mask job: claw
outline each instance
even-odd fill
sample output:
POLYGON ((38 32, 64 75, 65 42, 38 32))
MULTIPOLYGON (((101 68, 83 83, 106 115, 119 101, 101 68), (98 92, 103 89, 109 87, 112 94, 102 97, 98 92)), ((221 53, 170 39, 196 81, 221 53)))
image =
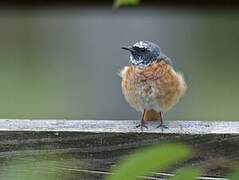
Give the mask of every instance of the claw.
POLYGON ((141 123, 137 125, 136 128, 140 128, 141 130, 142 132, 143 130, 143 128, 149 129, 148 128, 145 124, 146 123, 141 123))
POLYGON ((165 124, 161 123, 155 128, 160 128, 161 127, 163 129, 168 129, 168 126, 164 125, 165 124))

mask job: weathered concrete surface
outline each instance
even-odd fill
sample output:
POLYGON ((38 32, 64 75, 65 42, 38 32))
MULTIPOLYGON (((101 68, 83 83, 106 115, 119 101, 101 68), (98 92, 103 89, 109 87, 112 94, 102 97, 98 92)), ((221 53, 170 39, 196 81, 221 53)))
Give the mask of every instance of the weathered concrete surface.
MULTIPOLYGON (((130 133, 141 132, 139 128, 136 128, 136 125, 140 122, 137 120, 37 120, 15 119, 11 120, 7 119, 0 119, 0 131, 52 131, 77 132, 110 133, 112 132, 117 133, 130 133)), ((157 122, 151 122, 147 124, 148 129, 144 129, 144 133, 153 133, 176 134, 239 134, 239 121, 166 121, 165 123, 169 128, 163 130, 163 133, 161 128, 156 128, 158 124, 157 122)))
MULTIPOLYGON (((186 144, 193 149, 193 155, 183 163, 178 164, 172 168, 165 171, 173 174, 177 168, 187 166, 201 167, 204 176, 222 177, 229 173, 234 166, 239 162, 239 141, 238 122, 224 122, 172 121, 167 123, 169 129, 165 129, 162 134, 161 129, 154 129, 158 124, 150 124, 144 132, 140 132, 135 126, 139 121, 108 121, 80 120, 76 121, 50 120, 0 120, 0 170, 15 160, 25 163, 32 161, 37 165, 42 158, 55 163, 54 171, 57 170, 61 173, 67 174, 68 179, 102 179, 110 170, 112 166, 116 165, 119 159, 136 149, 155 144, 159 144, 167 142, 181 142, 186 144)), ((165 178, 168 175, 158 174, 159 175, 152 174, 153 177, 165 178)), ((1 173, 0 174, 0 179, 5 179, 1 173)), ((27 169, 23 171, 28 173, 27 169)))

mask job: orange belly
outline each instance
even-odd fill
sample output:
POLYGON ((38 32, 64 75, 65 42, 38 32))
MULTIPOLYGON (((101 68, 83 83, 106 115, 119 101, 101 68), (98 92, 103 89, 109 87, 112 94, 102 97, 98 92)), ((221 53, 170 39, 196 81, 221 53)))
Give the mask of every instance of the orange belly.
POLYGON ((120 74, 122 78, 122 91, 127 102, 134 108, 138 111, 143 111, 144 109, 148 110, 153 109, 158 112, 160 111, 164 112, 168 110, 176 104, 180 98, 184 93, 186 89, 186 85, 182 75, 179 73, 175 72, 172 66, 162 61, 157 61, 152 64, 142 69, 132 65, 127 66, 122 70, 120 74))

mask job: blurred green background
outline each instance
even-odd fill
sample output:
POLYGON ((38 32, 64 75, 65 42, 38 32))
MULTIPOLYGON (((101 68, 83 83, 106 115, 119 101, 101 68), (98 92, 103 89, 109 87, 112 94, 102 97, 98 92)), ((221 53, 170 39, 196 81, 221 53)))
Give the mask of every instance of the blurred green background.
POLYGON ((116 9, 102 6, 101 7, 71 8, 15 10, 2 9, 0 13, 0 96, 0 118, 35 118, 80 119, 137 119, 141 116, 126 103, 121 93, 120 80, 116 73, 128 63, 129 54, 120 49, 121 46, 132 44, 139 40, 148 40, 159 44, 161 48, 173 61, 176 71, 183 71, 188 87, 188 91, 178 104, 164 116, 167 119, 222 120, 237 120, 239 116, 238 111, 239 73, 238 69, 239 63, 239 11, 235 10, 203 9, 136 7, 116 9))

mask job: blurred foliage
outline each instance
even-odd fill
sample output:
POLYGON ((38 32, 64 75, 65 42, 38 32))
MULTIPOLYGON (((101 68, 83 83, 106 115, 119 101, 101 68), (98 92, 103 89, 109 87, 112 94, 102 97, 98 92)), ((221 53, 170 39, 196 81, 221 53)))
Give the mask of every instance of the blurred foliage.
POLYGON ((0 177, 1 179, 4 178, 4 180, 34 180, 63 180, 70 179, 70 178, 69 174, 65 173, 60 169, 58 168, 59 162, 57 161, 53 161, 47 160, 47 158, 46 157, 42 158, 28 158, 24 157, 26 158, 19 158, 13 159, 7 163, 7 164, 2 167, 1 166, 0 177))
MULTIPOLYGON (((184 145, 180 144, 175 144, 167 144, 152 146, 136 152, 123 159, 116 168, 112 170, 112 174, 105 179, 110 180, 122 180, 120 179, 131 180, 137 179, 141 176, 149 175, 150 172, 163 170, 177 163, 190 155, 190 151, 188 147, 184 145)), ((172 180, 193 180, 201 175, 199 168, 186 167, 185 168, 179 169, 175 176, 168 179, 172 180)), ((239 180, 239 171, 237 170, 227 176, 232 180, 239 180)))
POLYGON ((229 174, 228 178, 229 176, 229 179, 234 180, 239 180, 239 169, 238 167, 235 171, 230 174, 229 174))
POLYGON ((139 4, 140 0, 115 0, 113 6, 117 8, 121 6, 128 5, 135 5, 139 4))
MULTIPOLYGON (((165 144, 163 145, 158 145, 146 148, 140 151, 138 151, 128 157, 121 162, 119 164, 113 171, 113 174, 106 179, 111 180, 117 180, 128 179, 130 180, 137 179, 138 176, 146 175, 150 172, 152 171, 161 170, 166 168, 185 158, 190 154, 190 150, 184 145, 180 144, 165 144)), ((187 173, 188 177, 192 175, 187 171, 184 172, 187 173)), ((193 173, 191 173, 194 174, 194 170, 193 173)))

